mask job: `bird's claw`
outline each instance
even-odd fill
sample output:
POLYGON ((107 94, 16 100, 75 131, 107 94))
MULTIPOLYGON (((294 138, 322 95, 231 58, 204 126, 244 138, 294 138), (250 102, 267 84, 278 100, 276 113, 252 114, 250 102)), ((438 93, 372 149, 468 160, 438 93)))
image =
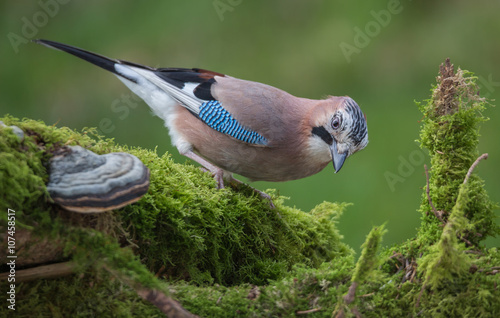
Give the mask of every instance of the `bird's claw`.
POLYGON ((237 189, 240 185, 244 185, 252 189, 252 191, 258 194, 261 198, 261 199, 266 200, 268 201, 271 209, 275 209, 275 206, 272 200, 271 196, 266 193, 262 191, 252 187, 235 178, 231 177, 230 182, 230 184, 232 187, 237 189))
POLYGON ((217 184, 217 189, 224 189, 225 187, 223 176, 224 176, 224 171, 221 169, 217 169, 214 171, 211 170, 204 167, 200 167, 200 168, 202 171, 211 173, 217 184))
MULTIPOLYGON (((210 172, 217 183, 217 188, 221 189, 225 188, 224 179, 224 170, 214 165, 198 155, 192 151, 187 152, 183 153, 186 157, 190 158, 202 165, 201 169, 206 172, 210 172)), ((232 173, 225 177, 227 177, 232 187, 237 189, 239 185, 245 185, 249 187, 263 199, 269 201, 269 204, 272 209, 276 208, 270 196, 264 192, 247 185, 241 181, 236 179, 232 177, 232 173)))

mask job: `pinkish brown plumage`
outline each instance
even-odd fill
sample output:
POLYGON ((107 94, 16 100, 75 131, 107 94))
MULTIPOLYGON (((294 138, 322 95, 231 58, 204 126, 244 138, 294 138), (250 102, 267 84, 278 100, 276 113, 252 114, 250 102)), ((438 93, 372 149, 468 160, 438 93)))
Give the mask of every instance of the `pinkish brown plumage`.
POLYGON ((34 40, 38 43, 67 52, 112 72, 126 85, 149 105, 156 115, 163 119, 174 144, 182 154, 200 163, 213 173, 220 187, 224 186, 223 176, 236 172, 253 180, 284 181, 303 178, 320 172, 329 162, 333 162, 335 172, 339 171, 348 157, 366 146, 368 142, 366 118, 352 98, 331 96, 323 100, 314 100, 296 97, 279 89, 264 84, 239 79, 203 69, 165 68, 153 68, 120 60, 111 59, 94 53, 56 42, 44 40, 34 40))

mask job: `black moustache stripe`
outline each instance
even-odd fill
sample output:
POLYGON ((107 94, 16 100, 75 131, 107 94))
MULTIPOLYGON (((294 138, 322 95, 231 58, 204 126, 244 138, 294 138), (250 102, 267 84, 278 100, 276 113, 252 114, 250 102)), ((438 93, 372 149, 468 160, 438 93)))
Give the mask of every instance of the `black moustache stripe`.
POLYGON ((312 134, 319 136, 323 141, 329 145, 332 145, 333 141, 333 138, 329 132, 322 126, 317 126, 319 127, 313 127, 311 133, 312 131, 312 134))

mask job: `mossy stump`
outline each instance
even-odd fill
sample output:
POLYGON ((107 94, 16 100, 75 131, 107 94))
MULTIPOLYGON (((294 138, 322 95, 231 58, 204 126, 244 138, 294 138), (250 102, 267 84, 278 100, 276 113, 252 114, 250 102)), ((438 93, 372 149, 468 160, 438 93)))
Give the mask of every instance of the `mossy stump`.
MULTIPOLYGON (((432 91, 432 98, 425 104, 418 104, 424 116, 420 139, 421 147, 428 149, 431 160, 431 168, 428 188, 429 194, 424 193, 420 210, 423 214, 423 223, 420 229, 422 232, 420 236, 429 240, 426 244, 435 242, 439 237, 442 225, 447 219, 456 203, 460 187, 470 167, 479 155, 477 148, 479 141, 479 124, 487 119, 481 113, 488 102, 479 95, 479 88, 476 83, 476 79, 472 73, 459 69, 456 73, 448 58, 440 68, 440 74, 437 79, 438 83, 432 91)), ((470 246, 476 246, 488 236, 500 234, 499 229, 494 222, 495 216, 493 210, 495 206, 489 199, 484 187, 484 181, 474 173, 468 181, 469 188, 468 192, 470 197, 464 209, 464 215, 469 221, 467 229, 463 229, 462 237, 466 240, 470 246)))

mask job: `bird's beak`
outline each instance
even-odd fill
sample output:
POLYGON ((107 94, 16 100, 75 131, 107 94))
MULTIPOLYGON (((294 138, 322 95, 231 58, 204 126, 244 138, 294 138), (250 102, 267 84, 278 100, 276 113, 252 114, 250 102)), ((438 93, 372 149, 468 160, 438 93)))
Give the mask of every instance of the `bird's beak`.
POLYGON ((347 152, 342 154, 339 153, 337 149, 337 143, 335 139, 330 147, 330 148, 332 156, 333 165, 335 170, 335 173, 339 172, 343 165, 347 157, 347 152))

